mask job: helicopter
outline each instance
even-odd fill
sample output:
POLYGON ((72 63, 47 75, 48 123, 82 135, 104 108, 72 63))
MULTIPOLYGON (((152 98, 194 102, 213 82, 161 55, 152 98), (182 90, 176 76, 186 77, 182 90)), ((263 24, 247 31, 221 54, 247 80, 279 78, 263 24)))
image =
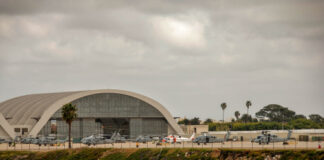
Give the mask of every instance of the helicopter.
POLYGON ((115 131, 110 138, 106 138, 106 136, 104 135, 93 135, 86 137, 81 140, 82 143, 88 145, 88 146, 92 145, 101 144, 106 144, 121 143, 125 143, 126 141, 125 137, 123 137, 118 133, 120 132, 115 131))
POLYGON ((160 140, 160 137, 156 136, 143 136, 142 135, 138 136, 135 140, 135 142, 145 143, 150 142, 155 142, 160 140))
POLYGON ((288 131, 287 137, 283 138, 282 137, 278 137, 278 136, 274 134, 270 134, 269 131, 263 131, 262 130, 261 135, 260 135, 250 141, 253 143, 259 143, 260 145, 263 144, 267 144, 277 142, 283 142, 284 146, 285 145, 289 143, 287 141, 290 139, 292 132, 293 131, 289 130, 288 131))
POLYGON ((199 136, 193 140, 193 143, 198 143, 196 144, 200 145, 200 143, 205 143, 203 144, 212 143, 222 143, 226 142, 229 138, 230 134, 230 131, 228 131, 224 137, 225 138, 218 138, 215 136, 208 135, 206 134, 199 136))

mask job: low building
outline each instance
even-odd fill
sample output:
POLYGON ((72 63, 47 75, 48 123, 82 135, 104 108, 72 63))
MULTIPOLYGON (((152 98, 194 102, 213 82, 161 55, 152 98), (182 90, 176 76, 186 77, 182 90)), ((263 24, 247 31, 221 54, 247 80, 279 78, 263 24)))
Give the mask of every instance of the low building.
POLYGON ((196 135, 200 135, 205 132, 208 132, 208 125, 180 125, 180 126, 183 131, 185 135, 189 136, 193 134, 194 132, 196 135))

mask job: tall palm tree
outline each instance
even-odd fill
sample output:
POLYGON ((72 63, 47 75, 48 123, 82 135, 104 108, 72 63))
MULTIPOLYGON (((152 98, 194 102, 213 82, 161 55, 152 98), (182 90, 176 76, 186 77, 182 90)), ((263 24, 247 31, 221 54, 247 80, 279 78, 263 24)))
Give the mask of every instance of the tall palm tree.
POLYGON ((222 111, 223 109, 223 124, 224 122, 224 110, 226 109, 227 105, 224 101, 221 105, 222 111))
POLYGON ((252 104, 250 100, 249 100, 247 101, 246 102, 247 112, 247 116, 249 113, 249 109, 252 104))
POLYGON ((77 110, 76 105, 73 105, 70 103, 63 105, 61 113, 62 113, 62 117, 64 121, 65 120, 69 127, 69 131, 68 136, 69 136, 68 140, 69 144, 69 148, 71 148, 71 127, 72 121, 76 119, 77 118, 77 114, 76 112, 77 110))
POLYGON ((240 113, 239 111, 235 111, 235 116, 238 122, 239 119, 240 113))

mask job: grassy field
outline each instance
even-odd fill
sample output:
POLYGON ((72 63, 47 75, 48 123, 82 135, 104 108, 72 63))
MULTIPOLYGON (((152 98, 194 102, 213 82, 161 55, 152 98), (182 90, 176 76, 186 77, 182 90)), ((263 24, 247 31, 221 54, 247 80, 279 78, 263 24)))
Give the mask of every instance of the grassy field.
POLYGON ((200 149, 108 149, 82 148, 84 149, 61 150, 42 152, 13 151, 0 151, 0 160, 99 160, 141 160, 139 159, 147 160, 160 160, 158 159, 167 160, 167 159, 174 160, 180 160, 184 159, 189 160, 194 160, 225 159, 229 160, 234 159, 258 159, 263 160, 267 158, 278 159, 299 159, 303 160, 306 159, 313 160, 320 159, 324 159, 324 151, 312 150, 257 150, 253 151, 247 150, 234 150, 226 149, 222 150, 200 149))

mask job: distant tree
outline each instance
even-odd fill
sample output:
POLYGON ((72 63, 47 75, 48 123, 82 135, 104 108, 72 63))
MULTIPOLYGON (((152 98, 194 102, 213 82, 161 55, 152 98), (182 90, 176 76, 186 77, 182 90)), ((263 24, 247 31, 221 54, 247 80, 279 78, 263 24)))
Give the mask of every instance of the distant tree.
POLYGON ((199 125, 201 121, 200 122, 199 117, 194 117, 194 118, 190 120, 190 124, 193 125, 199 125))
POLYGON ((252 118, 252 122, 258 122, 258 119, 256 118, 252 118))
POLYGON ((297 114, 299 115, 295 115, 294 118, 295 119, 307 119, 306 116, 305 116, 301 114, 297 114))
POLYGON ((213 123, 212 119, 208 118, 204 121, 204 125, 205 124, 213 123))
MULTIPOLYGON (((316 129, 321 128, 323 129, 324 127, 317 123, 311 120, 303 119, 294 119, 287 123, 277 122, 271 122, 265 121, 261 122, 257 122, 257 119, 253 118, 252 117, 252 122, 245 123, 237 122, 214 123, 210 123, 208 124, 210 132, 211 131, 223 131, 227 130, 238 131, 242 131, 263 130, 278 130, 283 128, 286 129, 311 129, 309 128, 316 129)), ((247 117, 247 114, 241 116, 247 117)))
POLYGON ((221 107, 223 111, 223 124, 224 122, 224 110, 226 109, 227 105, 224 101, 222 104, 221 102, 221 107))
POLYGON ((256 113, 256 116, 259 118, 263 119, 267 118, 269 121, 284 122, 288 122, 293 119, 294 119, 295 115, 295 112, 290 110, 287 108, 277 104, 271 104, 266 106, 256 113))
POLYGON ((238 121, 240 116, 240 112, 239 111, 235 111, 235 113, 234 113, 237 121, 238 121))
POLYGON ((320 123, 324 123, 324 118, 318 114, 311 114, 310 116, 309 114, 309 119, 313 121, 313 122, 320 123))
POLYGON ((183 118, 185 119, 178 121, 178 124, 182 124, 187 125, 191 122, 186 118, 183 118))
POLYGON ((250 100, 248 100, 247 102, 246 100, 247 113, 248 115, 249 113, 249 109, 252 104, 250 100))
POLYGON ((289 125, 293 127, 291 128, 298 129, 318 129, 322 127, 317 123, 311 120, 304 119, 302 118, 303 119, 299 119, 291 120, 289 123, 289 125))
POLYGON ((188 125, 190 122, 190 120, 185 118, 183 121, 185 125, 188 125))
POLYGON ((182 120, 178 121, 178 124, 191 125, 199 125, 201 121, 200 120, 198 117, 194 117, 193 119, 189 119, 185 118, 182 120))
POLYGON ((69 127, 68 138, 69 136, 68 140, 69 144, 69 148, 71 148, 71 125, 74 119, 75 120, 77 117, 77 112, 76 114, 77 110, 76 105, 73 105, 70 103, 66 104, 62 107, 62 119, 65 120, 69 127))
POLYGON ((241 121, 246 122, 244 123, 251 122, 252 122, 252 117, 251 116, 247 114, 243 114, 241 118, 241 121))

